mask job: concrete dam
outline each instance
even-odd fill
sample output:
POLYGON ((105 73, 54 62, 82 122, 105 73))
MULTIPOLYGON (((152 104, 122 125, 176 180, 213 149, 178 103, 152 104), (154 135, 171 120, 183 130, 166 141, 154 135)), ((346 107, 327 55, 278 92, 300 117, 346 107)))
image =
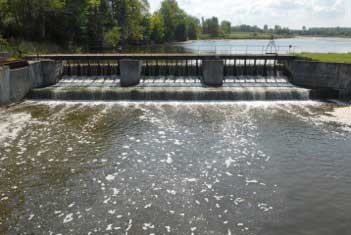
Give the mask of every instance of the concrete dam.
POLYGON ((0 89, 4 90, 1 100, 3 104, 18 101, 25 97, 29 99, 52 100, 134 100, 138 101, 149 100, 171 101, 212 100, 234 101, 247 100, 301 100, 331 98, 349 99, 350 93, 350 82, 351 66, 346 64, 324 63, 299 59, 294 56, 273 54, 253 55, 219 55, 169 54, 56 54, 54 55, 27 56, 28 61, 32 61, 28 67, 14 70, 3 68, 1 72, 0 89))

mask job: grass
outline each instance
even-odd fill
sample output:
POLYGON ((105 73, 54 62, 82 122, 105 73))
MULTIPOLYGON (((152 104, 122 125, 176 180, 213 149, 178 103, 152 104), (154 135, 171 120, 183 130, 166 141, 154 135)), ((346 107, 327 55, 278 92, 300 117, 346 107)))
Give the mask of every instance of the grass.
POLYGON ((38 54, 59 53, 71 52, 73 51, 68 51, 55 44, 46 42, 34 42, 19 40, 5 40, 0 37, 0 51, 4 51, 9 52, 12 58, 20 59, 29 54, 38 54))
MULTIPOLYGON (((271 39, 272 35, 271 33, 265 33, 247 32, 233 32, 233 33, 226 35, 224 35, 214 38, 207 34, 201 34, 199 37, 199 39, 203 40, 210 39, 252 39, 271 39)), ((293 37, 290 35, 277 35, 273 34, 274 38, 288 38, 293 37)))
POLYGON ((345 63, 351 63, 351 53, 301 53, 296 55, 297 56, 302 58, 306 58, 318 61, 326 62, 345 63))

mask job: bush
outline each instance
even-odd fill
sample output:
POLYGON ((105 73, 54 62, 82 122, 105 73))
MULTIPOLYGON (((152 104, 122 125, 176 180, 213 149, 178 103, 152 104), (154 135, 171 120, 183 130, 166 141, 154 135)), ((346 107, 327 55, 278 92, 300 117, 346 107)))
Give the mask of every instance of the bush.
POLYGON ((7 48, 9 45, 6 39, 3 38, 1 34, 0 35, 0 51, 6 49, 7 49, 7 48))

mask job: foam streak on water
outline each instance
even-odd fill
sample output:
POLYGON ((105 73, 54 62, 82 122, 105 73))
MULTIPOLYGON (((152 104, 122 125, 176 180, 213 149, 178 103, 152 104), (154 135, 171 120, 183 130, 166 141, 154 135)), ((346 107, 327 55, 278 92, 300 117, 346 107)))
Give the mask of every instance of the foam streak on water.
POLYGON ((305 101, 276 102, 94 102, 29 101, 0 111, 1 128, 0 163, 0 233, 17 234, 33 233, 38 234, 245 234, 289 235, 302 234, 306 231, 313 235, 338 234, 347 234, 350 225, 342 218, 351 212, 349 193, 351 159, 349 159, 351 132, 347 129, 350 125, 346 117, 349 108, 332 103, 305 101))

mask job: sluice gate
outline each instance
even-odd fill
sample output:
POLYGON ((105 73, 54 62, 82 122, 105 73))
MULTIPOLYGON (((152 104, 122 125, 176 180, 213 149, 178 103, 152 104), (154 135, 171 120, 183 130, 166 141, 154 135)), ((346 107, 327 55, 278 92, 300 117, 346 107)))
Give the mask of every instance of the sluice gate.
POLYGON ((243 76, 260 76, 264 77, 285 75, 284 63, 295 58, 293 56, 272 54, 262 55, 208 55, 178 54, 92 54, 82 55, 76 54, 74 55, 54 55, 32 56, 28 59, 49 59, 63 61, 64 63, 63 75, 65 79, 72 77, 115 77, 120 80, 123 86, 123 80, 126 80, 126 86, 135 85, 148 80, 153 80, 157 79, 166 81, 171 80, 178 82, 192 80, 201 82, 205 85, 213 86, 219 86, 229 80, 242 79, 243 76), (207 80, 211 80, 216 82, 207 82, 207 80))

